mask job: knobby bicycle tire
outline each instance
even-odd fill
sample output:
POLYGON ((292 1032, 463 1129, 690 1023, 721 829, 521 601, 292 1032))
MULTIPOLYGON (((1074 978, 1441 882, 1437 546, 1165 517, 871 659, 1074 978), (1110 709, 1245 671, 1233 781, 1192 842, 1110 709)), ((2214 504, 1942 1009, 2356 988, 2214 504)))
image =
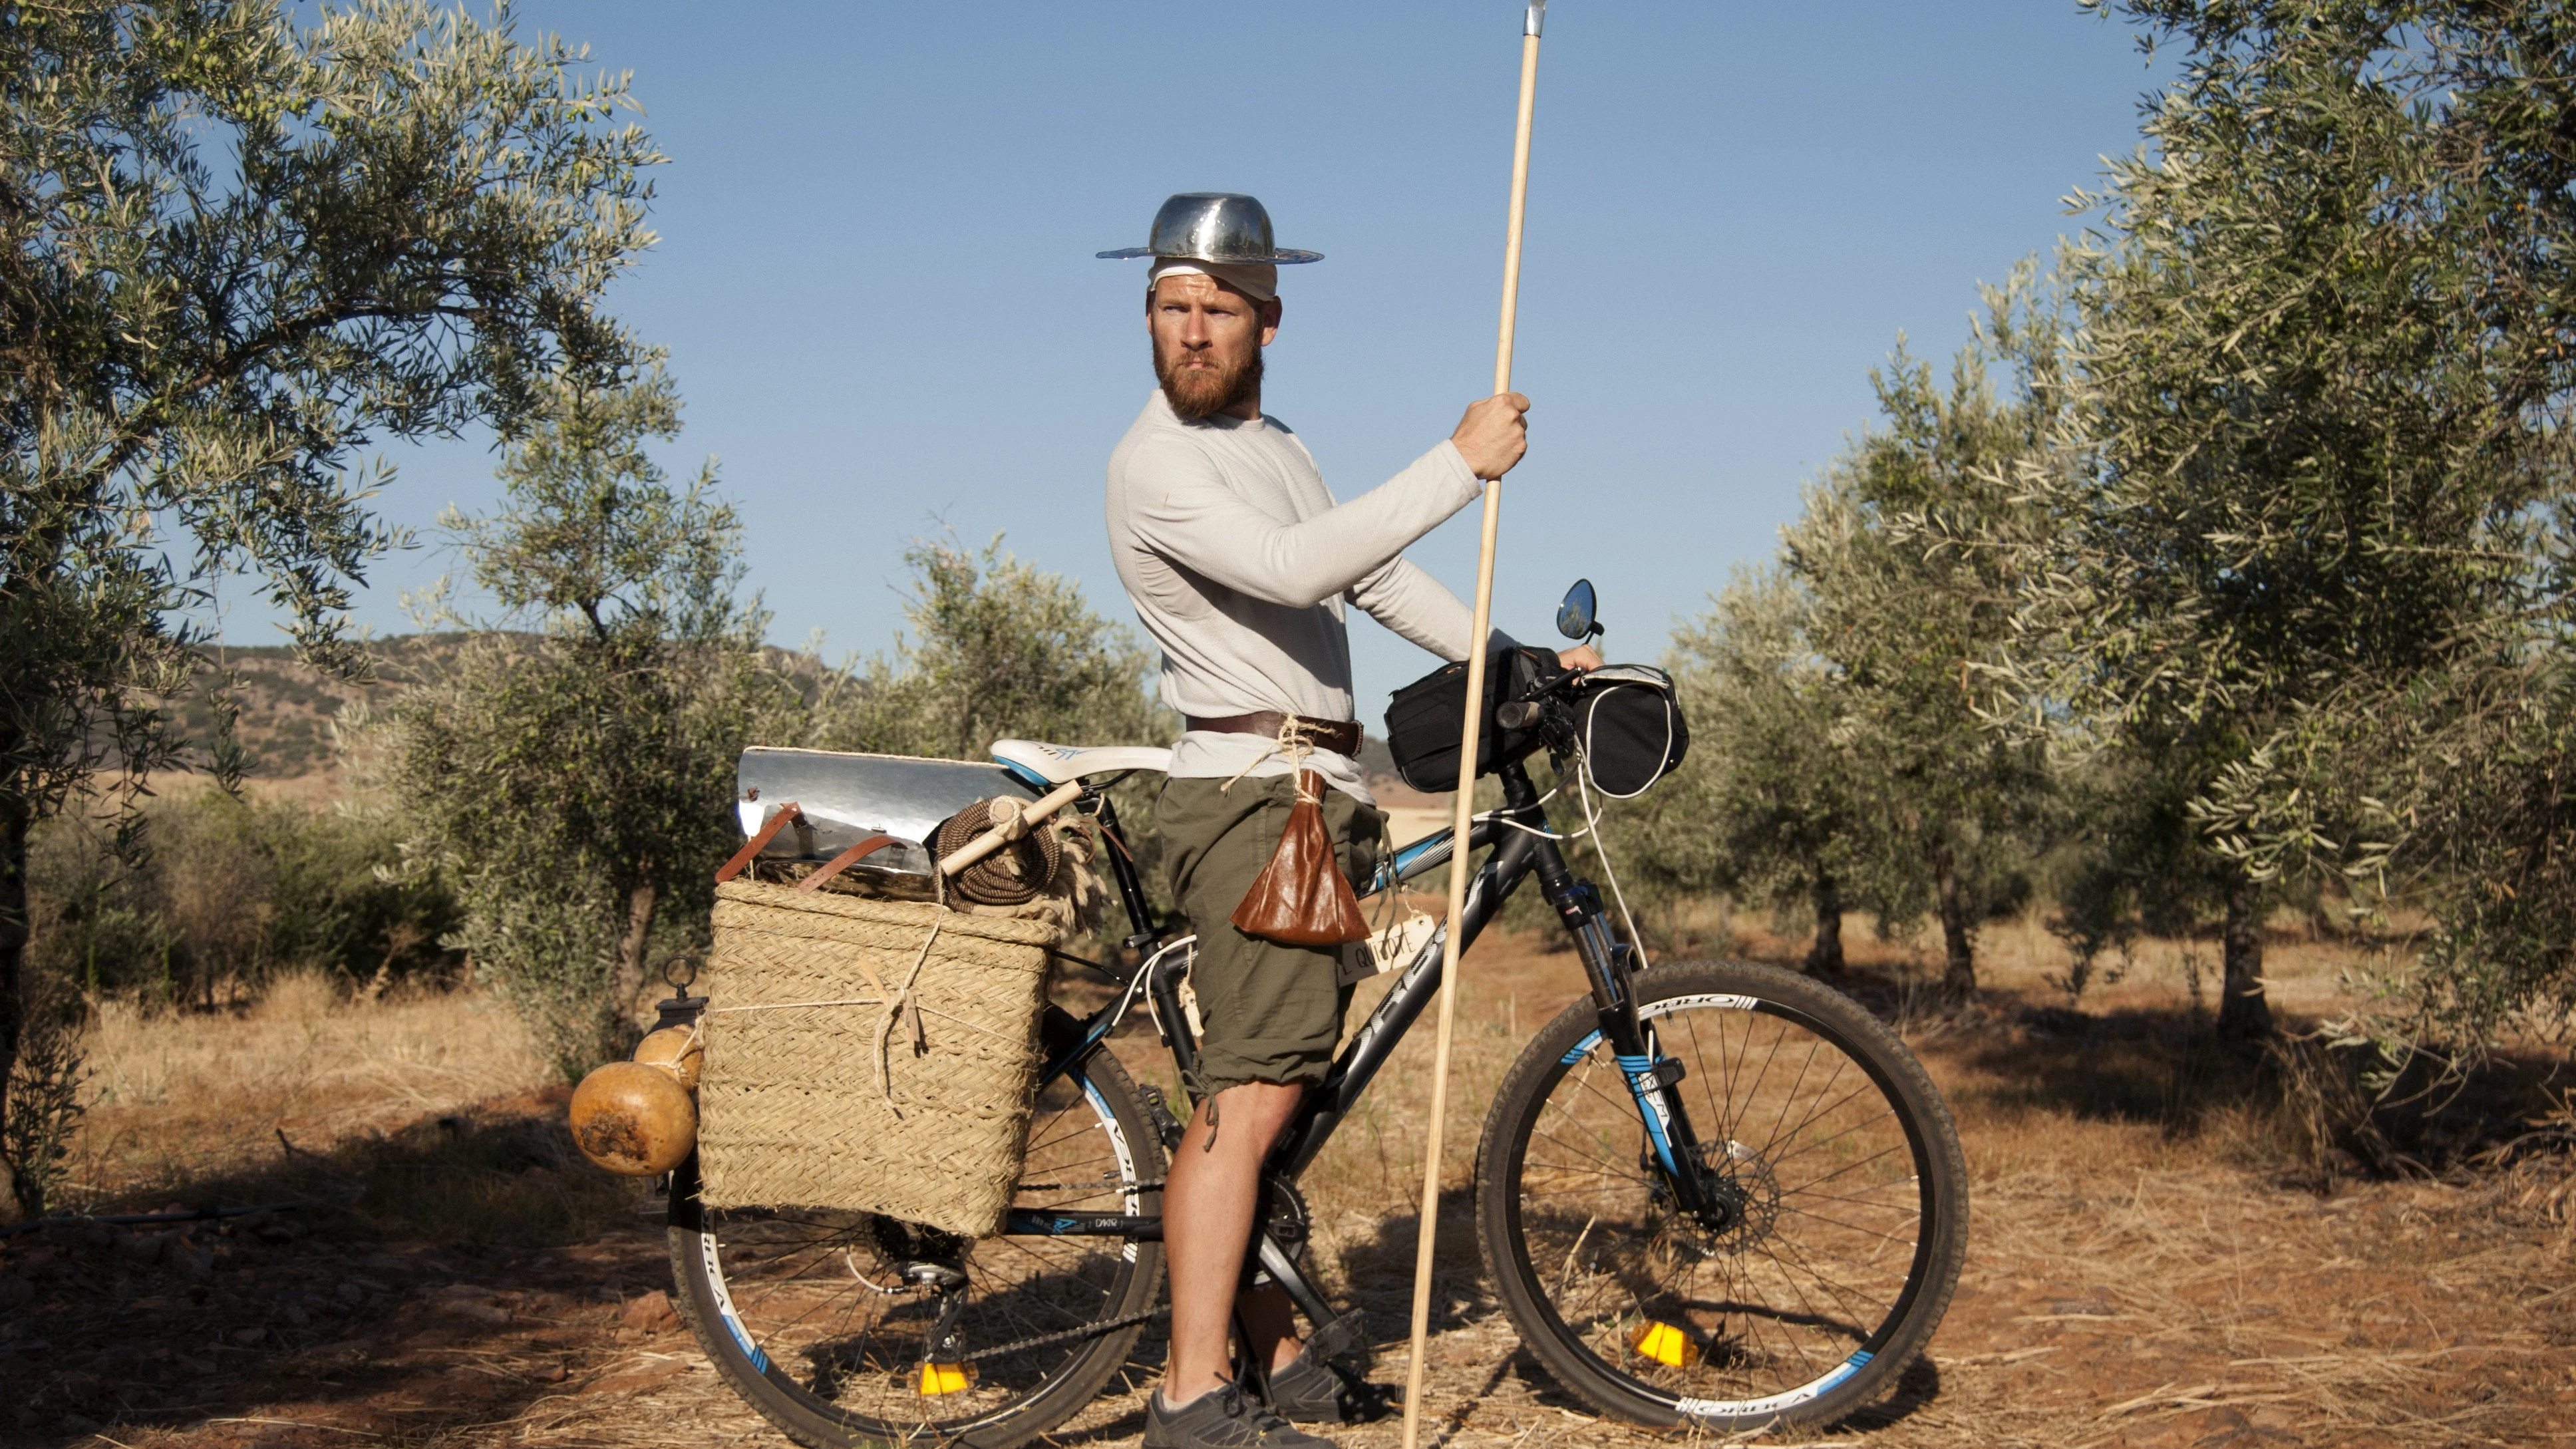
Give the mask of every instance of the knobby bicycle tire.
MULTIPOLYGON (((675 1177, 668 1239, 681 1313, 726 1384, 793 1439, 814 1449, 937 1443, 1010 1449, 1075 1415, 1125 1365, 1159 1295, 1163 1245, 1120 1237, 1001 1237, 964 1241, 870 1214, 791 1208, 702 1212, 695 1203, 693 1158, 675 1177), (936 1395, 921 1392, 922 1357, 936 1317, 933 1294, 901 1289, 900 1264, 923 1259, 957 1263, 969 1279, 958 1348, 977 1359, 967 1388, 936 1395)), ((1016 1207, 1159 1214, 1165 1156, 1143 1096, 1110 1051, 1097 1047, 1040 1095, 1016 1207)), ((1050 1009, 1047 1039, 1061 1044, 1071 1019, 1050 1009)))
POLYGON ((1478 1153, 1478 1231, 1485 1263, 1522 1338, 1560 1384, 1605 1412, 1645 1424, 1734 1431, 1831 1423, 1879 1398, 1923 1349, 1946 1310, 1966 1251, 1967 1175, 1950 1115, 1920 1064, 1892 1032, 1851 999, 1807 977, 1749 963, 1697 963, 1657 968, 1634 978, 1640 1013, 1657 1054, 1682 1066, 1680 1093, 1710 1172, 1735 1208, 1722 1233, 1676 1208, 1622 1067, 1603 1040, 1591 1001, 1576 1002, 1537 1035, 1508 1072, 1486 1121, 1478 1153))

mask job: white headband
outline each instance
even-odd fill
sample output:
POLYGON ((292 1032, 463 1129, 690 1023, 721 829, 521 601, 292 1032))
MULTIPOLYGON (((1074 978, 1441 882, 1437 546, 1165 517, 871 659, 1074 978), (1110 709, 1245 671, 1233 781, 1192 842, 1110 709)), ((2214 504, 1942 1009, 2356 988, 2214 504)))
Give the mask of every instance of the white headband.
POLYGON ((1276 299, 1278 267, 1274 264, 1228 264, 1177 257, 1157 257, 1148 274, 1148 295, 1162 277, 1174 275, 1206 275, 1231 286, 1249 296, 1264 301, 1276 299))

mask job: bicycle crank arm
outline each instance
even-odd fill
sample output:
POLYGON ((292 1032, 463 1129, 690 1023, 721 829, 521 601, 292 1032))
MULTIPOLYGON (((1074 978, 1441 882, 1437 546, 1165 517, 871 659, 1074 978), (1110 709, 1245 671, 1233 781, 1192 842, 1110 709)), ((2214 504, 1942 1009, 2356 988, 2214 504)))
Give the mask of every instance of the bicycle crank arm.
POLYGON ((1306 1316, 1310 1323, 1320 1328, 1336 1321, 1338 1317, 1329 1303, 1302 1273, 1291 1257, 1266 1231, 1258 1236, 1256 1244, 1256 1262, 1287 1295, 1298 1310, 1306 1316))

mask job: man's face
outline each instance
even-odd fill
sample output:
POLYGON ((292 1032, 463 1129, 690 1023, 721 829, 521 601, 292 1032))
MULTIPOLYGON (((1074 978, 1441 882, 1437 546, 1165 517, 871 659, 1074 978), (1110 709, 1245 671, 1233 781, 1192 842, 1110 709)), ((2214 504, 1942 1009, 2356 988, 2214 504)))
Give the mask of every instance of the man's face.
POLYGON ((1162 277, 1148 300, 1148 315, 1156 375, 1176 414, 1190 421, 1220 413, 1255 417, 1262 370, 1261 351, 1276 335, 1280 311, 1278 300, 1258 301, 1201 274, 1162 277))

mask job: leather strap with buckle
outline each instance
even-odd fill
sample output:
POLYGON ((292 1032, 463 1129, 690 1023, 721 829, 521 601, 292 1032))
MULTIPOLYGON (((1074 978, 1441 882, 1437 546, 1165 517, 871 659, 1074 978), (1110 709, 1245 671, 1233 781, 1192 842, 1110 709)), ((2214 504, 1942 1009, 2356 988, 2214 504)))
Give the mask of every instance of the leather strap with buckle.
POLYGON ((1346 756, 1357 756, 1362 740, 1362 727, 1356 720, 1326 721, 1268 711, 1225 717, 1184 717, 1188 730, 1248 734, 1274 738, 1293 720, 1307 741, 1315 748, 1346 756))

